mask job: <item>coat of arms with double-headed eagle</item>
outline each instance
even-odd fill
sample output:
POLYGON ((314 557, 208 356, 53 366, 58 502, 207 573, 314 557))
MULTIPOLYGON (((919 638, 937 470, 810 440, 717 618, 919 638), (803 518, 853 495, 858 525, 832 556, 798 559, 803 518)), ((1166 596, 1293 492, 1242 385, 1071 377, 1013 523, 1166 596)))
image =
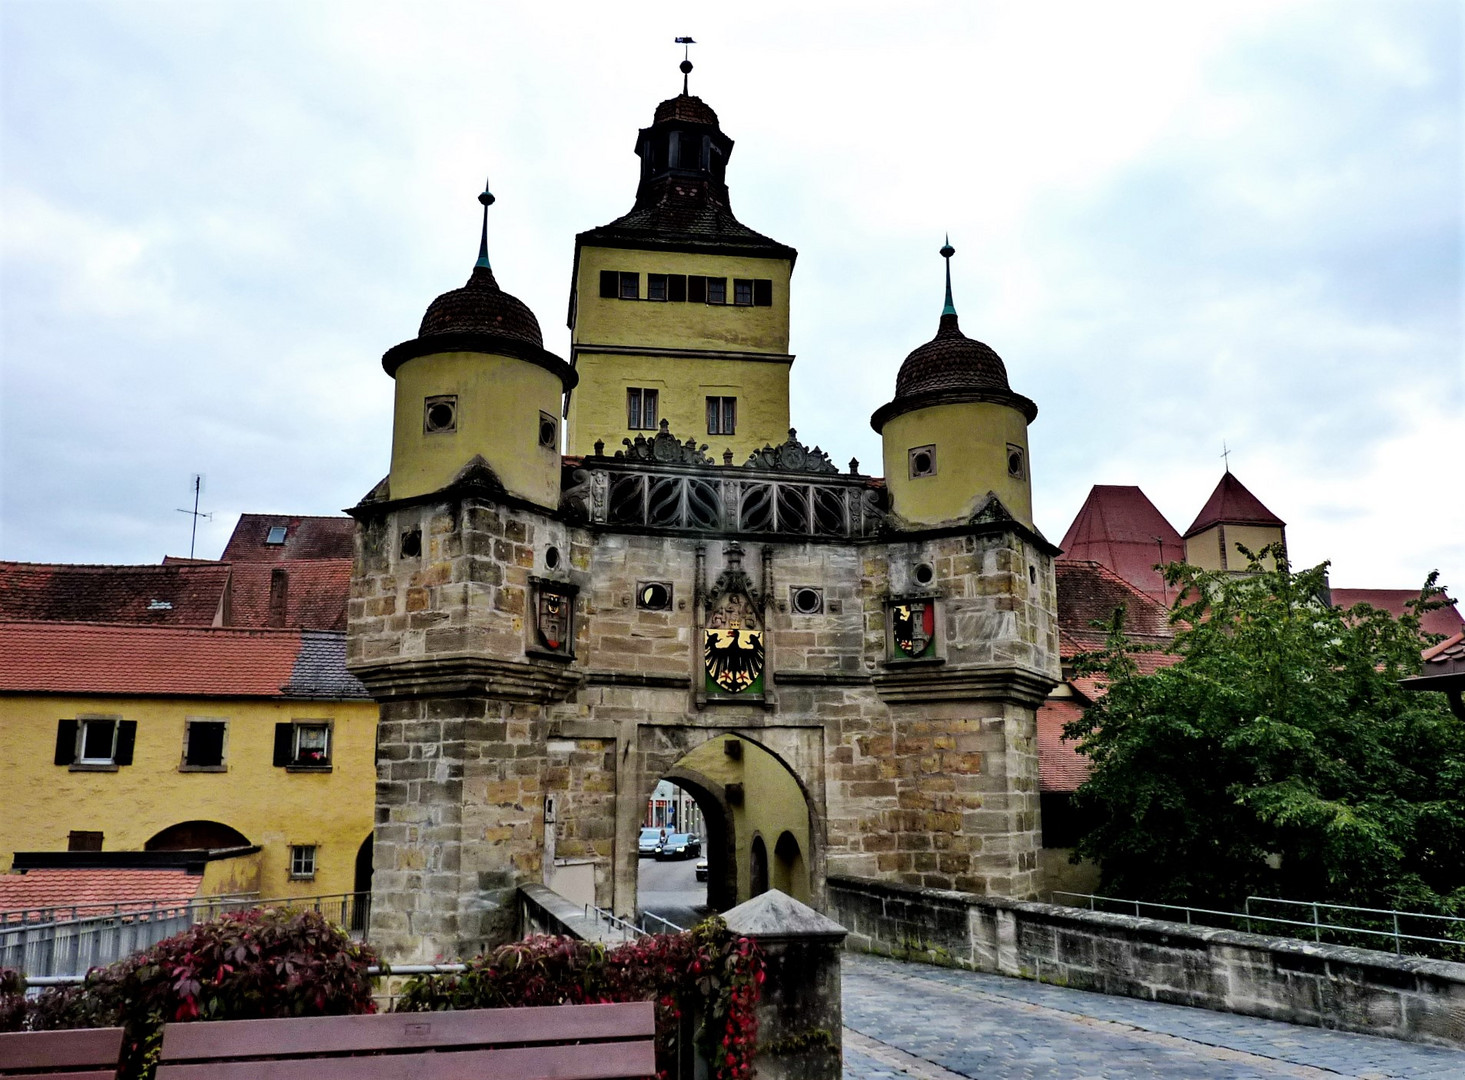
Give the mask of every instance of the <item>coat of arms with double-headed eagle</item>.
POLYGON ((729 544, 725 554, 727 565, 708 595, 703 647, 706 692, 710 694, 734 694, 761 695, 764 689, 765 655, 764 625, 757 593, 741 564, 743 550, 736 544, 729 544))

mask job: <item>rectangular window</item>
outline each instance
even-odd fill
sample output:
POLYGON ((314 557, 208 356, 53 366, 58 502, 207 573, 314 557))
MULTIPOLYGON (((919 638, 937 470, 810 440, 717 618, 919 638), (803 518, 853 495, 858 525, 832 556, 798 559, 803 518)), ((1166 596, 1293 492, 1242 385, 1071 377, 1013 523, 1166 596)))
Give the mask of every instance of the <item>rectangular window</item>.
POLYGON ((600 275, 600 297, 605 298, 617 298, 619 293, 619 272, 612 270, 601 270, 600 275))
POLYGON ((132 763, 137 722, 121 720, 115 717, 92 717, 58 720, 54 762, 75 769, 91 769, 108 770, 132 763))
POLYGON ((707 282, 707 290, 706 303, 711 304, 727 304, 727 280, 723 278, 716 278, 708 277, 707 282))
POLYGON ((628 428, 632 430, 653 430, 658 427, 659 393, 657 389, 643 388, 627 388, 627 406, 628 428))
POLYGON ((103 850, 104 833, 100 831, 91 831, 71 830, 68 835, 68 851, 99 852, 103 850))
POLYGON ((316 845, 291 845, 290 850, 290 878, 295 879, 313 879, 316 874, 316 857, 317 849, 316 845))
POLYGON ((668 275, 668 294, 667 299, 672 302, 685 302, 687 298, 687 275, 668 275))
POLYGON ((707 298, 707 284, 708 280, 705 276, 697 275, 689 275, 687 279, 687 301, 694 303, 705 303, 707 298))
POLYGON ((668 277, 664 274, 648 274, 648 284, 647 299, 654 301, 666 301, 668 297, 668 277))
POLYGON ((734 279, 734 304, 741 306, 751 306, 753 302, 753 281, 749 279, 734 279))
POLYGON ((753 283, 753 300, 754 306, 772 306, 772 281, 768 279, 755 279, 753 283))
POLYGON ((183 755, 181 768, 185 770, 223 770, 226 722, 222 720, 188 718, 185 727, 183 755))
POLYGON ((621 299, 635 300, 640 298, 640 274, 635 272, 621 272, 619 276, 619 295, 621 299))
POLYGON ((277 767, 296 769, 329 769, 331 765, 331 749, 332 723, 326 719, 276 723, 273 765, 277 767))
POLYGON ((707 429, 709 435, 735 435, 736 419, 736 397, 707 397, 707 429))
POLYGON ((265 542, 268 545, 283 545, 285 541, 288 527, 281 525, 270 526, 265 542))

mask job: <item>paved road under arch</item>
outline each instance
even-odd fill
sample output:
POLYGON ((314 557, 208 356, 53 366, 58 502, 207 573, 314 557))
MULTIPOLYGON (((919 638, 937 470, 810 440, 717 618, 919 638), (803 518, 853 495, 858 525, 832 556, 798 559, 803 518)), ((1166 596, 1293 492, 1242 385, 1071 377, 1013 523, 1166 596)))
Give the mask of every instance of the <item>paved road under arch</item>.
POLYGON ((1465 1077, 1465 1052, 1054 987, 1018 980, 846 953, 843 969, 844 1073, 847 1080, 1119 1080, 1249 1080, 1259 1078, 1459 1080, 1465 1077))

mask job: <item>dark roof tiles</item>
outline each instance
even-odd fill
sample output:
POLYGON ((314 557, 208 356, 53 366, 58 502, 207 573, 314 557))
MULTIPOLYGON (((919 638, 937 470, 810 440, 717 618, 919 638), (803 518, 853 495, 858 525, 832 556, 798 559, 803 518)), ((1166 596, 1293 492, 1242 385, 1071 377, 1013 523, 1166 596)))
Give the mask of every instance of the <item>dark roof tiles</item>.
POLYGON ((895 397, 899 399, 936 391, 959 390, 983 390, 1010 391, 1006 370, 1001 358, 988 345, 962 335, 956 314, 942 314, 936 336, 907 355, 897 376, 895 397))
POLYGON ((341 631, 346 630, 346 609, 349 596, 352 560, 348 558, 280 561, 272 563, 241 563, 233 567, 229 626, 266 627, 270 625, 270 603, 272 578, 277 570, 285 573, 285 612, 278 626, 341 631))
POLYGON ((61 565, 0 562, 0 618, 53 621, 103 621, 176 626, 211 626, 221 617, 229 576, 229 566, 216 563, 176 563, 161 565, 117 566, 61 565))
POLYGON ((717 126, 719 122, 716 112, 699 97, 683 94, 663 101, 656 107, 653 123, 676 121, 699 123, 717 126))
POLYGON ((1228 470, 1224 474, 1194 521, 1183 535, 1188 538, 1216 524, 1256 525, 1284 528, 1286 524, 1268 509, 1228 470))
POLYGON ((441 334, 478 333, 490 334, 531 345, 537 349, 543 346, 542 332, 536 318, 523 302, 500 289, 491 270, 481 266, 475 268, 465 286, 440 295, 427 308, 419 329, 419 339, 441 334))
POLYGON ((1099 562, 1059 559, 1054 562, 1060 628, 1067 633, 1084 637, 1097 636, 1102 639, 1103 631, 1093 623, 1108 623, 1121 605, 1125 608, 1125 631, 1131 637, 1152 640, 1167 640, 1174 636, 1168 621, 1169 612, 1165 605, 1099 562))
POLYGON ((352 558, 355 522, 347 516, 308 516, 281 514, 241 514, 221 558, 225 562, 267 562, 304 559, 352 558), (283 544, 267 544, 270 529, 282 526, 285 530, 283 544))

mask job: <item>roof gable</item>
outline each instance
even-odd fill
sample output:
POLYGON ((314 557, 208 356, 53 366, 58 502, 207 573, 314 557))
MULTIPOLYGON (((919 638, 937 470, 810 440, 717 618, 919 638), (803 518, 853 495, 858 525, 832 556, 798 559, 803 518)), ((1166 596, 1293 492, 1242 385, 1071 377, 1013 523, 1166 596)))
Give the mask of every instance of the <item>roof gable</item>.
POLYGON ((163 565, 67 565, 0 562, 0 618, 71 622, 118 622, 173 626, 209 626, 221 621, 230 573, 228 566, 218 563, 171 563, 163 565))
POLYGON ((1255 525, 1285 528, 1285 523, 1268 509, 1228 470, 1224 474, 1195 520, 1183 535, 1188 538, 1217 524, 1255 525))

